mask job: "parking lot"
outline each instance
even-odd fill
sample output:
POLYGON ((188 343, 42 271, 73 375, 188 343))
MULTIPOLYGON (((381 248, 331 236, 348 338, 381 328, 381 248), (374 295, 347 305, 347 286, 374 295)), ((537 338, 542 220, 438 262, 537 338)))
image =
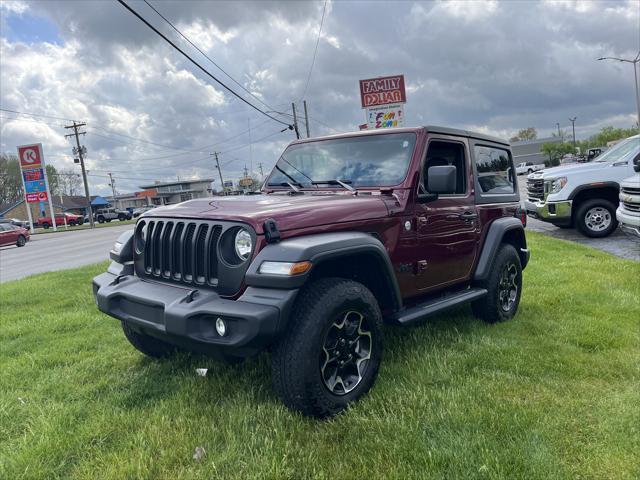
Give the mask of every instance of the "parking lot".
MULTIPOLYGON (((622 258, 640 261, 640 241, 632 238, 626 235, 618 229, 611 236, 604 238, 587 238, 575 229, 563 229, 555 226, 549 223, 528 217, 527 222, 527 230, 539 232, 552 237, 560 239, 573 241, 584 245, 589 246, 622 258)), ((526 175, 520 175, 518 179, 520 194, 522 200, 526 199, 526 175)))

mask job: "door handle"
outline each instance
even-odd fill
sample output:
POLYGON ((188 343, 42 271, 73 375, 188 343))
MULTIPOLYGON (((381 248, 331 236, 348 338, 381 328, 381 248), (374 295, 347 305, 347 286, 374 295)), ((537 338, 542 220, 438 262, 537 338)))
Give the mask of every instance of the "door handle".
POLYGON ((466 212, 459 214, 459 216, 458 216, 461 220, 468 221, 472 221, 478 218, 478 214, 474 212, 466 212))

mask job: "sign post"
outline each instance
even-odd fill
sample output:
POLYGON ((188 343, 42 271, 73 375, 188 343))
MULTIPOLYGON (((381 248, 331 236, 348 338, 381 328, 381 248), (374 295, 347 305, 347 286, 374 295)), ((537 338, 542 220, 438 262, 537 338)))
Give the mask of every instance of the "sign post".
POLYGON ((53 230, 57 231, 55 216, 48 181, 46 175, 46 167, 43 153, 42 144, 36 144, 17 146, 21 172, 21 177, 25 194, 25 201, 31 226, 31 231, 33 234, 33 221, 30 204, 48 201, 51 215, 53 230))
POLYGON ((366 127, 362 124, 359 129, 373 129, 399 127, 404 126, 404 105, 406 101, 405 81, 403 75, 389 76, 363 80, 359 82, 362 109, 366 109, 366 116, 367 120, 366 127))

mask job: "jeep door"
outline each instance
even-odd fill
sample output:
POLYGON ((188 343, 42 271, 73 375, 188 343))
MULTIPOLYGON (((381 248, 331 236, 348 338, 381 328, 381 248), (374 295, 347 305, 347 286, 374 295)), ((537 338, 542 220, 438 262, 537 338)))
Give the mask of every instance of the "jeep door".
POLYGON ((414 218, 417 240, 415 271, 416 289, 421 293, 465 281, 470 277, 476 255, 480 232, 473 192, 472 171, 470 161, 468 141, 464 138, 441 135, 430 135, 421 167, 421 173, 414 218), (446 194, 440 194, 436 200, 430 199, 427 187, 428 168, 434 166, 452 165, 456 167, 456 190, 446 194))

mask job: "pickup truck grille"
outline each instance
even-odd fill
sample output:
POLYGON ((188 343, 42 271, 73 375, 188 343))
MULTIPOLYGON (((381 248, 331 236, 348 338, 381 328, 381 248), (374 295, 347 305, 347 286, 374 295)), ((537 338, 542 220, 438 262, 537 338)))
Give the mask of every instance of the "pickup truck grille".
POLYGON ((220 239, 224 232, 231 228, 235 231, 242 225, 225 222, 149 217, 138 220, 135 232, 135 269, 138 276, 152 280, 199 288, 215 289, 221 293, 234 293, 239 288, 249 261, 243 269, 241 265, 230 266, 220 261, 218 257, 220 249, 220 239), (225 272, 231 268, 234 272, 225 272))
MULTIPOLYGON (((631 202, 627 200, 623 200, 623 205, 624 209, 630 212, 640 214, 640 203, 635 202, 631 202)), ((633 196, 640 197, 640 187, 631 187, 625 186, 627 187, 621 187, 621 199, 624 194, 633 196)))
POLYGON ((544 195, 544 179, 527 179, 527 187, 528 197, 533 199, 544 200, 545 196, 544 195))
POLYGON ((633 195, 640 195, 640 187, 622 187, 621 190, 621 192, 626 194, 633 195))

